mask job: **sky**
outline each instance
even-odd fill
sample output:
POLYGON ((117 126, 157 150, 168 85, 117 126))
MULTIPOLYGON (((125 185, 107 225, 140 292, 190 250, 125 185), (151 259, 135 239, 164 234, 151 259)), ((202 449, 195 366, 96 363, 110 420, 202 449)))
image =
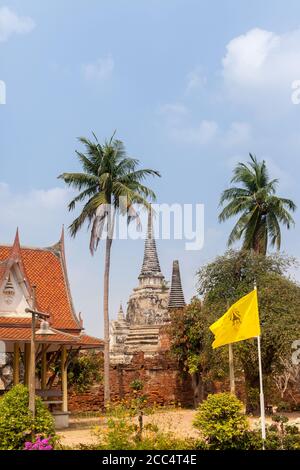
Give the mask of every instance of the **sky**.
MULTIPOLYGON (((225 251, 227 238, 234 221, 220 225, 217 220, 220 193, 229 185, 233 167, 239 161, 247 161, 249 152, 266 161, 272 177, 280 179, 278 194, 292 199, 300 206, 299 172, 300 166, 300 106, 292 101, 293 83, 300 78, 300 4, 298 0, 208 0, 0 0, 0 80, 6 84, 6 105, 0 105, 0 243, 11 244, 18 225, 22 245, 47 247, 58 240, 62 225, 68 226, 76 214, 68 214, 67 204, 72 194, 57 177, 61 172, 80 171, 74 152, 82 149, 77 139, 95 132, 101 142, 115 133, 125 143, 128 154, 140 160, 142 166, 160 170, 162 177, 147 182, 156 191, 158 203, 205 204, 205 236, 203 248, 197 251, 187 251, 183 240, 158 240, 157 245, 163 275, 170 279, 173 259, 179 259, 186 301, 196 293, 196 272, 204 264, 225 251)), ((66 235, 66 250, 70 281, 77 312, 81 312, 87 332, 102 336, 102 305, 103 243, 93 258, 88 251, 89 234, 84 228, 75 240, 66 235)), ((112 257, 110 313, 115 318, 121 300, 125 306, 132 289, 137 286, 143 255, 143 240, 117 240, 113 242, 112 257)), ((299 259, 299 211, 295 213, 296 229, 283 232, 282 250, 299 259)))

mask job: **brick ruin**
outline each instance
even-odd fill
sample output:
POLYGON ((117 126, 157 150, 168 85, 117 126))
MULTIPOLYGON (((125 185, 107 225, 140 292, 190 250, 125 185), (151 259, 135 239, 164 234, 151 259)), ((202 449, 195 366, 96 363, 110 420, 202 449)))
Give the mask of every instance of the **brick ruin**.
MULTIPOLYGON (((180 405, 186 407, 193 407, 193 394, 190 376, 179 371, 178 363, 165 352, 161 352, 151 358, 145 359, 144 352, 134 353, 132 361, 128 364, 124 364, 112 365, 110 371, 111 393, 111 401, 117 401, 132 397, 132 391, 130 384, 137 379, 142 381, 144 386, 142 394, 146 396, 149 404, 166 405, 180 405)), ((79 412, 98 411, 103 408, 104 396, 103 385, 94 385, 87 391, 79 394, 74 392, 69 394, 69 410, 72 412, 79 412)))

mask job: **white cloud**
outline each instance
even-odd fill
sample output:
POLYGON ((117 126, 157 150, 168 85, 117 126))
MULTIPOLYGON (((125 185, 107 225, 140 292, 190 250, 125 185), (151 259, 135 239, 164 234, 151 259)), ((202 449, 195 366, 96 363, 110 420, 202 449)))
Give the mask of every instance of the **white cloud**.
POLYGON ((19 16, 7 7, 0 7, 0 42, 4 42, 8 40, 13 34, 25 34, 30 32, 35 28, 35 23, 31 17, 25 16, 19 16))
POLYGON ((175 103, 173 104, 166 104, 160 107, 159 112, 162 114, 173 117, 175 115, 179 116, 186 115, 188 112, 187 107, 184 105, 180 103, 175 103))
POLYGON ((226 146, 231 147, 243 145, 250 142, 251 138, 251 126, 245 122, 236 121, 231 123, 227 131, 224 133, 223 142, 226 146))
POLYGON ((160 107, 159 109, 159 113, 165 120, 168 127, 170 127, 175 126, 180 124, 188 114, 188 110, 186 106, 180 103, 176 103, 172 104, 166 104, 160 107))
POLYGON ((207 82, 207 79, 205 75, 204 75, 201 67, 196 67, 196 68, 187 74, 186 81, 186 87, 185 91, 187 95, 188 94, 196 90, 203 89, 207 82))
POLYGON ((102 58, 90 63, 83 65, 83 75, 86 80, 93 80, 104 81, 109 79, 112 75, 114 68, 115 64, 114 63, 114 59, 109 54, 109 56, 102 58))
POLYGON ((192 125, 188 123, 189 111, 187 107, 180 103, 175 103, 173 104, 167 104, 160 107, 159 113, 164 119, 168 136, 173 140, 184 143, 191 144, 205 145, 211 141, 215 136, 218 130, 218 124, 214 121, 203 119, 198 124, 192 125))
POLYGON ((53 231, 53 227, 57 226, 56 233, 58 233, 59 227, 62 223, 67 213, 67 203, 73 193, 68 189, 56 187, 46 190, 38 189, 34 189, 27 192, 18 193, 13 191, 7 183, 0 183, 0 209, 2 224, 4 227, 4 231, 13 231, 17 225, 22 227, 26 233, 40 233, 45 231, 45 233, 53 231))
POLYGON ((197 122, 191 122, 191 114, 186 106, 180 103, 162 105, 159 110, 159 114, 163 117, 167 133, 172 140, 189 144, 204 145, 208 144, 214 140, 214 142, 227 148, 242 147, 250 142, 252 133, 251 125, 246 122, 240 121, 235 121, 231 122, 228 128, 222 128, 215 120, 203 119, 197 122))
POLYGON ((291 86, 293 81, 300 78, 300 29, 295 30, 281 35, 261 29, 255 28, 242 35, 231 40, 226 47, 226 54, 222 61, 223 67, 222 71, 225 83, 233 95, 238 96, 248 101, 254 98, 259 102, 261 99, 261 92, 268 96, 282 93, 289 98, 291 94, 291 86))
POLYGON ((175 140, 178 140, 184 143, 193 144, 203 145, 207 144, 213 140, 216 136, 218 131, 218 124, 214 121, 206 120, 202 120, 198 125, 189 127, 179 127, 171 129, 171 134, 175 140))

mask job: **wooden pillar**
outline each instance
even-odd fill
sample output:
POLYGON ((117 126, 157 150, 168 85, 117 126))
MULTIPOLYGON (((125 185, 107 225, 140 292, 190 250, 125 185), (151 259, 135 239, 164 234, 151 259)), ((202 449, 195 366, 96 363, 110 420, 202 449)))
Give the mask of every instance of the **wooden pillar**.
POLYGON ((20 376, 20 349, 19 344, 17 341, 15 344, 14 342, 14 346, 13 365, 13 384, 15 385, 19 384, 20 376))
POLYGON ((24 375, 24 382, 25 386, 29 387, 29 382, 30 364, 30 345, 29 343, 25 343, 24 350, 24 364, 25 368, 24 375))
POLYGON ((41 389, 44 390, 46 389, 47 383, 47 348, 45 344, 43 344, 42 347, 41 367, 41 389))
POLYGON ((67 372, 67 351, 66 346, 62 346, 61 353, 61 374, 62 394, 62 400, 63 402, 62 407, 62 411, 64 412, 68 412, 68 393, 67 372))

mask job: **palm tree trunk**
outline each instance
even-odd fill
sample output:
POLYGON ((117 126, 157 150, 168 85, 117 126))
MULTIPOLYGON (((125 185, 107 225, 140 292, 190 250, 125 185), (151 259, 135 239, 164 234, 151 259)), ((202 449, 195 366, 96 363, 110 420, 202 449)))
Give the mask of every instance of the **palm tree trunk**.
POLYGON ((110 401, 110 368, 109 345, 110 336, 109 329, 109 289, 110 267, 110 258, 114 227, 114 215, 109 214, 108 219, 108 228, 106 242, 105 258, 104 279, 103 305, 104 325, 104 406, 107 406, 110 401))
POLYGON ((253 247, 255 253, 258 254, 266 255, 267 251, 268 239, 266 220, 265 216, 260 216, 260 218, 257 224, 257 227, 254 234, 253 247))

